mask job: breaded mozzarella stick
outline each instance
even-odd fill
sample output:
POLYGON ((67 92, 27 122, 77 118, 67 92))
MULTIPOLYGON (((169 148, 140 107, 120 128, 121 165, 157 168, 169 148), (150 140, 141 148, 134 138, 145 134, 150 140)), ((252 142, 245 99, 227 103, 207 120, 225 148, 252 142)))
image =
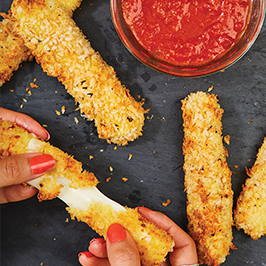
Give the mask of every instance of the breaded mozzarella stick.
POLYGON ((16 154, 20 154, 30 152, 38 152, 52 155, 55 160, 55 164, 54 168, 41 177, 32 181, 28 182, 39 189, 38 197, 40 201, 51 199, 58 197, 68 205, 67 209, 73 219, 77 219, 86 223, 100 235, 106 237, 107 229, 113 222, 119 222, 124 228, 130 232, 140 252, 141 262, 143 266, 161 265, 161 262, 165 260, 165 256, 173 249, 174 242, 171 236, 164 230, 146 219, 138 213, 137 209, 132 209, 124 207, 103 195, 97 188, 98 181, 93 173, 82 170, 82 165, 72 157, 47 142, 39 140, 34 134, 30 134, 24 129, 13 123, 4 121, 0 119, 0 158, 4 158, 16 154))
MULTIPOLYGON (((10 80, 11 76, 13 75, 13 71, 17 70, 22 62, 27 60, 31 58, 31 51, 26 47, 22 38, 18 34, 14 32, 13 27, 12 16, 2 13, 0 13, 4 18, 0 23, 0 57, 1 61, 0 66, 0 88, 6 81, 10 80)), ((69 16, 71 16, 73 11, 81 4, 81 0, 58 0, 60 4, 65 6, 68 12, 69 16)))
POLYGON ((251 169, 246 171, 250 178, 247 178, 244 186, 243 184, 243 189, 238 198, 236 208, 234 212, 234 223, 238 230, 243 229, 245 233, 249 235, 256 240, 262 236, 266 234, 266 138, 264 138, 264 142, 259 150, 255 163, 251 169))
POLYGON ((23 39, 19 35, 14 32, 12 19, 10 15, 5 14, 1 14, 4 18, 0 23, 0 87, 13 76, 13 71, 17 70, 22 62, 27 60, 30 56, 30 51, 25 45, 23 39))
POLYGON ((73 96, 78 104, 81 112, 88 120, 94 120, 100 138, 106 139, 108 143, 112 142, 119 145, 124 145, 142 135, 142 128, 144 124, 144 111, 142 102, 138 102, 130 95, 129 90, 124 87, 118 79, 114 70, 111 66, 107 65, 98 52, 93 49, 89 42, 67 13, 64 6, 60 6, 56 0, 15 0, 11 6, 12 15, 16 20, 16 29, 19 34, 24 40, 26 45, 32 52, 36 59, 41 65, 44 71, 49 75, 57 77, 65 86, 69 94, 73 96))
POLYGON ((231 187, 231 173, 226 162, 227 152, 223 145, 222 138, 222 125, 221 120, 223 111, 217 101, 217 96, 204 93, 205 92, 197 92, 189 95, 186 99, 182 100, 184 134, 183 151, 184 156, 185 188, 187 195, 187 205, 188 227, 189 232, 196 243, 200 263, 217 266, 224 262, 229 252, 230 248, 234 247, 232 243, 232 215, 233 193, 231 187))

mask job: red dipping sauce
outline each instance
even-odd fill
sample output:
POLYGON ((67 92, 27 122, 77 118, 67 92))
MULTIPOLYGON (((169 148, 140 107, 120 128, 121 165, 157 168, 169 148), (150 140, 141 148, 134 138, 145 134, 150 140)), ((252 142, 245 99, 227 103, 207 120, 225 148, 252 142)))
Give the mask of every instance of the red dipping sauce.
POLYGON ((122 10, 125 21, 142 47, 148 51, 154 57, 173 64, 181 66, 197 66, 206 64, 221 57, 235 45, 243 34, 246 28, 250 18, 251 8, 251 0, 154 0, 122 0, 122 10))

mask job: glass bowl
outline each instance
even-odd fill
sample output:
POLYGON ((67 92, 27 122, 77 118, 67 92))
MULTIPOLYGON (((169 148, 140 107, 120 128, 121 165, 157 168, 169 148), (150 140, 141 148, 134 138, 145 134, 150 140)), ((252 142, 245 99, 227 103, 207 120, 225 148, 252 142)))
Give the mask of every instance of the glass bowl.
POLYGON ((194 67, 187 66, 180 66, 155 58, 146 50, 140 45, 127 25, 123 16, 121 4, 122 0, 111 0, 111 11, 113 23, 120 38, 128 50, 140 61, 146 65, 154 69, 164 73, 180 77, 198 77, 211 74, 222 70, 230 66, 239 60, 250 48, 258 36, 263 24, 265 13, 265 0, 252 0, 252 7, 250 21, 244 33, 241 38, 228 52, 218 59, 210 62, 206 64, 194 67))

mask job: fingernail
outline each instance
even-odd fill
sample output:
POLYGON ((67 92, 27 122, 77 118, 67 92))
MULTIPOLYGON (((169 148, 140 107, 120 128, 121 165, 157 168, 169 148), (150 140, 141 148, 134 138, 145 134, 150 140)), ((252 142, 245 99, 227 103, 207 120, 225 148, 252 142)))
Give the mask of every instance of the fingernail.
POLYGON ((45 172, 53 168, 55 162, 52 156, 47 154, 42 154, 44 155, 39 155, 31 158, 30 161, 30 163, 33 174, 37 175, 45 172))
POLYGON ((105 240, 102 238, 95 238, 91 240, 89 244, 90 245, 93 243, 98 243, 96 244, 101 245, 105 243, 105 240))
POLYGON ((137 207, 137 209, 148 210, 146 211, 151 211, 151 209, 141 206, 142 207, 137 207))
POLYGON ((46 141, 50 139, 50 135, 48 131, 44 128, 45 131, 47 136, 45 140, 46 140, 46 141))
POLYGON ((107 236, 109 240, 112 244, 118 242, 118 241, 126 239, 126 233, 124 229, 121 224, 115 223, 111 225, 110 225, 107 231, 107 236))
POLYGON ((85 252, 80 252, 78 255, 78 257, 82 257, 80 256, 84 255, 88 258, 90 258, 94 256, 91 252, 87 251, 83 251, 85 252))

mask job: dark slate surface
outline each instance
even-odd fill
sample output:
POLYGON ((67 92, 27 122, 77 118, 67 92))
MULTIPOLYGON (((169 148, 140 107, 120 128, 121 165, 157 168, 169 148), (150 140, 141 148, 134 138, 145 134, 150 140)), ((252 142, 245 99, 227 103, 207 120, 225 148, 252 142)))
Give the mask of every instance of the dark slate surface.
MULTIPOLYGON (((146 100, 145 108, 150 109, 148 116, 154 118, 146 119, 143 136, 125 147, 119 147, 114 151, 115 146, 99 139, 93 123, 81 118, 72 98, 55 78, 47 76, 36 62, 26 62, 0 90, 0 102, 1 106, 30 115, 42 124, 46 124, 51 136, 51 143, 72 155, 83 163, 85 169, 93 172, 101 182, 98 187, 106 195, 124 205, 134 207, 143 205, 166 214, 185 230, 187 225, 186 212, 186 195, 184 191, 182 166, 183 162, 182 148, 183 130, 182 125, 181 100, 190 93, 201 90, 206 92, 213 85, 212 92, 219 96, 221 106, 224 110, 223 123, 223 133, 231 135, 231 144, 227 146, 229 153, 228 163, 233 173, 232 180, 235 201, 240 192, 241 187, 247 177, 244 169, 253 165, 258 149, 261 145, 266 132, 266 24, 254 45, 244 57, 224 72, 200 78, 190 79, 179 78, 160 73, 145 66, 136 60, 122 44, 112 24, 109 1, 105 0, 90 1, 84 0, 80 8, 74 14, 74 20, 91 42, 95 50, 99 51, 106 62, 114 67, 123 84, 127 86, 135 98, 138 94, 146 100), (32 95, 27 94, 26 89, 35 78, 39 89, 31 89, 32 95), (62 105, 66 105, 66 113, 60 116, 56 115, 55 110, 60 110, 62 105), (172 200, 168 207, 161 206, 168 199, 172 200), (106 177, 112 177, 109 183, 105 182, 106 177), (74 120, 75 116, 80 121, 77 125, 74 120), (129 178, 127 182, 121 181, 123 177, 129 178), (112 175, 109 169, 110 165, 114 169, 112 175), (134 156, 128 161, 129 154, 134 156), (90 160, 89 155, 95 156, 90 160), (239 166, 236 170, 233 165, 239 166)), ((22 202, 1 205, 1 266, 54 265, 58 266, 79 265, 76 254, 86 249, 90 240, 98 235, 85 224, 74 221, 65 222, 69 216, 65 209, 65 204, 58 199, 39 203, 35 197, 22 202)), ((223 266, 266 265, 266 238, 263 237, 256 241, 233 227, 234 240, 237 250, 233 250, 223 266)), ((0 0, 0 12, 7 12, 11 4, 11 0, 0 0)))

